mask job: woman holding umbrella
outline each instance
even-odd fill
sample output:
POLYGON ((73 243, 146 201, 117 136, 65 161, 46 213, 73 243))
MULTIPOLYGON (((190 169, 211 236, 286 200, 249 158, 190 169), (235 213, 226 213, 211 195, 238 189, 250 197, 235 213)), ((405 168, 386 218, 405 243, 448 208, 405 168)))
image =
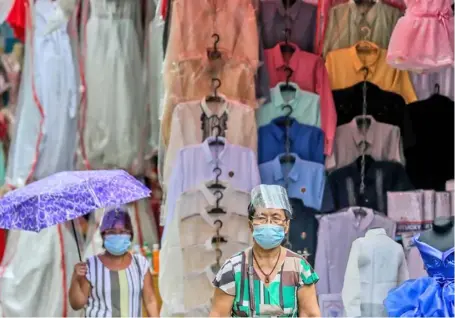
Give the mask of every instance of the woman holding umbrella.
POLYGON ((133 255, 128 252, 134 234, 131 220, 126 208, 116 208, 109 211, 104 215, 100 229, 103 240, 104 253, 90 257, 85 263, 79 263, 75 265, 69 293, 69 301, 74 310, 85 308, 85 317, 142 317, 142 304, 144 303, 148 316, 153 317, 159 317, 156 299, 152 283, 152 277, 149 270, 150 264, 146 258, 137 254, 133 255))

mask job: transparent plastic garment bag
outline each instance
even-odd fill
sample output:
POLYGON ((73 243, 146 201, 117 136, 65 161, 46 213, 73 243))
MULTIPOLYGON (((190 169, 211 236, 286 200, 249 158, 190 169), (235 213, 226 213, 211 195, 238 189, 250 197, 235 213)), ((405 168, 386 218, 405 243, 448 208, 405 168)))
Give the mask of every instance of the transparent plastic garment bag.
MULTIPOLYGON (((10 231, 5 252, 0 269, 0 314, 4 317, 35 317, 39 316, 56 317, 73 317, 80 316, 80 312, 72 310, 68 298, 69 286, 74 266, 79 260, 73 232, 70 226, 59 225, 44 230, 38 233, 22 231, 10 231)), ((80 229, 77 222, 76 227, 80 229)))

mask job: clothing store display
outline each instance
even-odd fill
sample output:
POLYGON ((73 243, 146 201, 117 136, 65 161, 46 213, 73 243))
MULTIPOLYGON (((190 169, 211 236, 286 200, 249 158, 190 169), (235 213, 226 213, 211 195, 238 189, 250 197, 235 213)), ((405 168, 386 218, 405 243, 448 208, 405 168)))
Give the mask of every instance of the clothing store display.
POLYGON ((451 8, 452 1, 448 0, 435 0, 422 2, 418 0, 406 0, 407 7, 405 15, 397 22, 392 34, 387 55, 387 62, 395 68, 407 70, 428 71, 434 71, 454 64, 454 27, 453 12, 451 8))
MULTIPOLYGON (((429 276, 406 281, 398 287, 390 291, 387 297, 384 301, 384 304, 390 317, 453 317, 455 313, 453 308, 454 298, 454 264, 453 259, 454 255, 453 240, 451 247, 446 250, 440 250, 419 240, 419 234, 412 240, 419 250, 429 276)), ((448 235, 453 238, 453 231, 448 231, 448 235)))
POLYGON ((298 154, 290 154, 294 159, 294 163, 289 164, 280 162, 280 155, 268 162, 259 165, 261 180, 262 184, 276 184, 286 187, 289 197, 301 199, 305 205, 316 210, 320 210, 324 194, 325 180, 324 165, 322 164, 300 159, 298 154))
POLYGON ((86 0, 85 5, 90 7, 90 15, 87 22, 86 31, 85 73, 87 89, 87 104, 82 107, 83 111, 82 120, 85 128, 81 133, 83 153, 78 158, 78 167, 81 169, 89 167, 93 169, 112 168, 120 168, 131 171, 135 174, 140 174, 143 167, 143 156, 145 144, 148 140, 143 135, 146 124, 147 106, 142 81, 143 60, 140 46, 143 27, 139 28, 141 13, 141 1, 129 1, 115 0, 114 2, 107 0, 98 1, 86 0), (104 79, 100 80, 100 74, 104 74, 104 79), (124 34, 121 38, 117 34, 124 34))
POLYGON ((253 107, 257 107, 254 80, 254 76, 259 64, 258 53, 258 34, 256 16, 250 1, 238 0, 226 2, 214 2, 206 0, 195 3, 182 0, 173 0, 172 5, 172 18, 168 45, 163 68, 164 85, 165 89, 163 112, 161 119, 161 134, 166 147, 170 136, 170 127, 174 108, 178 103, 194 100, 198 100, 212 93, 213 89, 212 79, 214 74, 221 82, 219 92, 232 99, 253 107), (214 52, 214 39, 212 35, 216 33, 219 38, 216 47, 216 53, 220 53, 220 59, 212 61, 207 56, 208 52, 214 52))
POLYGON ((409 278, 406 260, 402 247, 391 238, 387 236, 385 229, 381 228, 372 228, 366 232, 365 237, 359 238, 354 241, 351 246, 343 284, 342 295, 346 316, 351 317, 387 317, 383 302, 389 290, 396 287, 409 278))
POLYGON ((364 192, 362 195, 360 190, 361 184, 361 170, 359 167, 360 158, 349 165, 334 171, 327 177, 327 191, 330 193, 326 195, 324 200, 328 200, 327 208, 332 207, 333 211, 352 206, 363 206, 368 207, 380 212, 387 213, 387 191, 404 191, 413 190, 414 188, 408 177, 404 168, 400 163, 388 161, 376 161, 367 156, 366 160, 364 182, 364 192))
POLYGON ((326 56, 329 52, 337 49, 350 47, 360 40, 366 40, 377 44, 380 48, 387 49, 393 29, 401 15, 400 10, 387 4, 380 0, 373 2, 372 6, 358 4, 353 0, 340 4, 331 8, 328 18, 328 23, 324 39, 323 55, 326 56))
POLYGON ((18 104, 15 115, 16 119, 15 129, 9 155, 7 173, 7 183, 17 187, 60 171, 72 170, 76 143, 78 95, 78 89, 76 67, 73 58, 69 36, 65 26, 47 35, 43 35, 47 22, 57 7, 57 3, 50 0, 36 0, 30 7, 31 18, 34 23, 28 28, 26 44, 30 49, 26 50, 23 74, 19 91, 18 104))
POLYGON ((285 41, 285 29, 290 28, 289 41, 298 45, 301 50, 309 52, 314 52, 314 45, 316 31, 317 11, 317 7, 299 0, 294 2, 289 8, 285 8, 283 0, 260 0, 261 34, 264 45, 264 49, 270 49, 279 43, 285 41))
POLYGON ((336 107, 337 115, 337 126, 346 124, 350 122, 357 116, 362 115, 363 111, 363 89, 366 84, 366 90, 367 114, 372 116, 376 121, 400 127, 400 132, 402 139, 404 149, 415 145, 415 138, 409 113, 409 109, 406 104, 403 98, 398 94, 383 90, 376 85, 367 81, 366 83, 362 81, 350 87, 333 91, 333 95, 336 107))
POLYGON ((149 270, 150 264, 148 260, 143 256, 139 254, 134 254, 130 264, 127 268, 117 271, 108 269, 102 262, 98 255, 92 256, 87 261, 87 272, 86 277, 92 286, 96 286, 95 292, 91 292, 86 309, 86 317, 104 317, 126 315, 132 317, 142 317, 142 301, 141 292, 145 276, 149 270), (119 309, 115 304, 121 304, 119 309), (124 289, 128 293, 121 293, 124 289))
POLYGON ((216 251, 212 243, 212 238, 216 236, 217 224, 222 224, 218 234, 224 239, 220 247, 222 255, 219 262, 224 262, 231 256, 243 250, 252 244, 251 232, 248 226, 248 206, 250 197, 248 193, 235 190, 229 184, 223 192, 223 196, 218 205, 226 214, 211 213, 211 209, 217 205, 217 196, 203 183, 196 186, 193 190, 183 193, 177 204, 174 218, 168 228, 168 233, 162 242, 162 247, 160 253, 160 291, 163 301, 161 316, 179 315, 192 316, 208 315, 210 308, 210 300, 213 295, 214 287, 210 284, 216 274, 211 268, 216 260, 216 251), (191 292, 198 289, 198 293, 191 292))
POLYGON ((295 152, 301 159, 318 163, 324 163, 324 134, 322 130, 316 127, 298 123, 295 119, 291 118, 280 117, 273 120, 270 124, 260 127, 258 131, 258 162, 261 164, 272 160, 278 155, 286 152, 286 139, 290 139, 290 152, 295 152), (290 124, 288 128, 280 123, 289 120, 290 124))
POLYGON ((365 207, 360 210, 364 212, 357 212, 360 208, 352 207, 335 213, 325 215, 319 220, 318 241, 315 262, 315 270, 321 278, 316 286, 318 294, 328 294, 341 293, 343 286, 343 281, 346 268, 348 262, 350 249, 352 244, 357 238, 365 236, 365 234, 369 229, 378 228, 383 228, 390 238, 395 238, 396 223, 385 216, 365 207))
POLYGON ((297 296, 297 290, 304 285, 316 284, 319 278, 308 263, 299 255, 289 250, 286 250, 286 257, 278 272, 267 287, 254 270, 253 275, 254 295, 248 295, 248 292, 241 293, 242 290, 248 290, 248 276, 247 272, 248 264, 252 263, 252 257, 247 256, 252 253, 250 248, 233 256, 225 262, 213 281, 214 286, 222 290, 227 294, 235 297, 232 310, 234 317, 247 317, 252 315, 248 299, 254 296, 255 310, 255 314, 271 316, 274 315, 294 317, 298 317, 297 296))
POLYGON ((291 116, 297 120, 300 123, 321 128, 320 100, 319 96, 311 92, 301 90, 295 83, 290 82, 289 85, 295 88, 295 92, 281 91, 281 86, 286 84, 283 82, 278 84, 270 90, 271 94, 271 102, 263 105, 256 110, 256 121, 258 126, 263 126, 269 124, 273 119, 286 115, 288 111, 284 106, 289 104, 293 110, 291 116))
POLYGON ((358 118, 354 118, 350 123, 343 125, 337 127, 333 151, 331 155, 326 158, 326 169, 331 170, 341 168, 353 163, 358 157, 362 155, 362 151, 371 156, 374 160, 383 161, 392 161, 400 163, 404 165, 405 161, 401 141, 400 129, 398 127, 377 122, 371 115, 367 117, 369 123, 364 132, 362 126, 357 123, 358 118))
POLYGON ((454 67, 452 66, 441 69, 437 72, 425 73, 420 73, 410 72, 411 81, 412 81, 418 100, 423 100, 428 98, 432 95, 436 93, 446 96, 452 100, 454 100, 454 91, 455 87, 454 78, 454 67))
POLYGON ((326 66, 329 76, 332 90, 347 88, 365 80, 377 85, 382 89, 387 91, 391 91, 400 95, 405 99, 406 103, 411 103, 417 100, 411 81, 407 72, 394 69, 386 63, 386 58, 387 50, 381 48, 372 42, 362 41, 348 48, 344 48, 329 52, 326 58, 326 66), (357 50, 364 45, 372 49, 363 51, 357 50), (366 67, 368 72, 364 71, 366 67))
POLYGON ((256 156, 252 150, 241 146, 233 145, 223 138, 218 137, 224 141, 224 145, 220 150, 214 146, 210 146, 210 142, 214 140, 214 137, 210 137, 201 144, 197 145, 188 146, 181 149, 176 159, 172 173, 169 180, 166 204, 166 214, 161 216, 165 226, 164 238, 166 235, 166 224, 170 223, 173 217, 175 206, 180 194, 205 181, 215 180, 216 174, 213 170, 216 166, 220 168, 222 172, 218 180, 227 181, 236 189, 248 192, 255 186, 261 183, 258 169, 256 156))
POLYGON ((429 98, 409 105, 409 109, 412 123, 416 138, 416 142, 415 146, 405 151, 406 163, 406 170, 412 182, 416 188, 427 189, 433 189, 439 191, 444 191, 446 181, 454 178, 454 145, 455 143, 452 128, 454 125, 454 102, 448 98, 439 94, 435 94, 429 98), (434 141, 444 135, 444 146, 441 146, 434 141))
POLYGON ((318 211, 304 204, 303 200, 291 198, 290 201, 293 211, 293 216, 291 220, 287 241, 288 248, 305 258, 311 266, 314 266, 314 262, 317 244, 318 221, 316 218, 318 211))
POLYGON ((452 180, 448 180, 446 183, 445 190, 450 192, 454 192, 455 190, 455 181, 453 178, 452 180))
POLYGON ((295 51, 289 59, 285 58, 281 52, 280 45, 276 45, 274 48, 265 50, 265 63, 269 72, 270 88, 275 87, 278 83, 286 81, 288 74, 284 67, 287 66, 293 71, 289 80, 297 84, 300 89, 316 93, 320 96, 321 122, 321 127, 325 134, 325 139, 324 154, 330 154, 332 150, 333 139, 335 134, 336 124, 337 119, 328 74, 321 57, 301 50, 295 45, 293 47, 295 51))
POLYGON ((173 113, 170 138, 165 157, 163 179, 163 183, 167 184, 172 171, 175 167, 175 159, 180 149, 186 146, 202 143, 208 137, 218 133, 226 137, 229 143, 246 147, 252 149, 256 154, 257 146, 257 131, 254 110, 248 106, 232 101, 226 100, 222 103, 207 103, 205 98, 201 100, 184 103, 177 105, 173 113), (222 127, 220 132, 216 129, 217 124, 222 127), (203 123, 201 123, 201 116, 203 116, 203 123))

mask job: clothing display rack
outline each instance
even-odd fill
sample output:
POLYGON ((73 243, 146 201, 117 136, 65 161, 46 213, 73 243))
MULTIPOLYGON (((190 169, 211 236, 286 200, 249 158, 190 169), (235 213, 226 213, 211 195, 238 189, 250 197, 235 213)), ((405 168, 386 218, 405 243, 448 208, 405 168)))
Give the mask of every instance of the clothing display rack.
MULTIPOLYGON (((122 169, 153 186, 151 197, 128 205, 134 229, 132 246, 160 244, 159 292, 163 299, 161 317, 209 316, 214 294, 214 277, 242 277, 235 256, 254 244, 248 212, 251 191, 258 185, 278 185, 286 188, 292 210, 284 245, 288 254, 313 267, 321 316, 381 316, 387 293, 410 278, 432 278, 432 272, 422 270, 427 260, 415 235, 432 228, 436 218, 453 216, 453 192, 445 190, 446 181, 454 179, 454 85, 452 0, 413 1, 395 0, 127 0, 8 0, 12 8, 0 7, 0 15, 10 27, 0 30, 0 34, 9 39, 0 52, 0 175, 0 195, 60 171, 122 169), (390 257, 386 273, 378 270, 383 255, 390 257), (379 293, 375 288, 388 279, 393 281, 379 293), (11 53, 12 33, 20 43, 11 53), (378 246, 375 260, 370 252, 376 241, 378 246), (372 266, 369 274, 358 266, 372 266)), ((104 211, 95 211, 74 229, 69 225, 51 229, 53 235, 0 230, 0 255, 6 247, 0 270, 0 309, 5 316, 78 316, 68 302, 68 290, 62 290, 77 259, 76 249, 84 260, 103 251, 101 236, 96 233, 104 211), (38 286, 44 286, 56 305, 46 308, 32 296, 38 286), (75 248, 73 235, 86 226, 84 244, 75 248), (23 263, 30 249, 38 251, 27 265, 23 263)), ((310 283, 306 271, 290 275, 286 267, 276 275, 283 278, 284 303, 274 291, 272 279, 266 286, 255 276, 253 311, 257 316, 269 316, 268 309, 280 307, 285 315, 302 316, 290 286, 310 283)), ((439 288, 453 286, 453 277, 442 277, 442 284, 402 300, 420 316, 448 316, 439 288), (427 307, 421 296, 429 292, 437 301, 427 307)), ((230 280, 222 291, 241 299, 230 287, 238 283, 230 280)), ((239 305, 238 312, 248 313, 248 306, 239 305)))

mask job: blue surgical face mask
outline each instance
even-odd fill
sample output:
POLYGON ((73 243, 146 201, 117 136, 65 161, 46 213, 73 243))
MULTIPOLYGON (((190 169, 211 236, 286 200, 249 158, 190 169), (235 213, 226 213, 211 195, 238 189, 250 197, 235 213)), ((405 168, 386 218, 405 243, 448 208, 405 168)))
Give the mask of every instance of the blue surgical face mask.
POLYGON ((280 245, 284 239, 285 235, 284 227, 279 225, 271 224, 264 224, 260 225, 254 225, 253 236, 254 240, 264 249, 271 249, 276 247, 280 245))
POLYGON ((109 234, 104 237, 104 246, 107 251, 111 254, 115 256, 120 256, 126 253, 131 245, 131 235, 129 234, 109 234))

